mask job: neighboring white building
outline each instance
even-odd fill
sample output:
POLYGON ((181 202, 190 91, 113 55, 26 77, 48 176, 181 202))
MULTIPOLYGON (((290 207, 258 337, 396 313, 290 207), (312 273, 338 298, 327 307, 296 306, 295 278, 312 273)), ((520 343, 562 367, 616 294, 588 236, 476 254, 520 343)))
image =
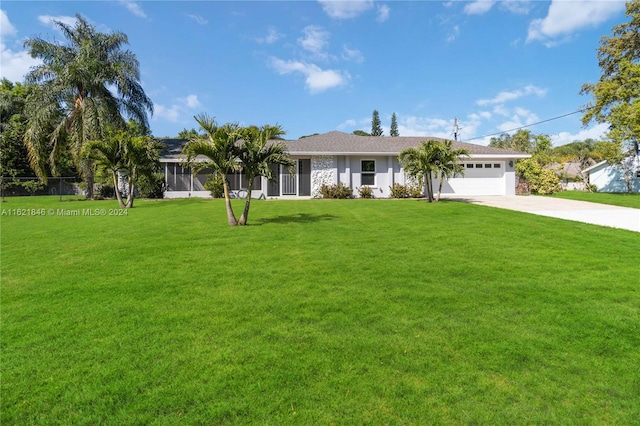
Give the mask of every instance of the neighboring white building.
MULTIPOLYGON (((270 183, 266 178, 257 178, 254 184, 253 198, 262 196, 273 198, 319 197, 322 184, 331 185, 341 183, 352 188, 355 196, 362 185, 372 187, 375 198, 386 198, 390 196, 390 187, 397 183, 404 185, 409 184, 398 159, 400 152, 408 148, 419 146, 424 140, 439 138, 419 137, 388 137, 360 136, 334 131, 297 140, 284 140, 290 154, 297 162, 297 174, 291 174, 284 168, 274 167, 272 174, 278 178, 270 183)), ((529 154, 461 142, 453 142, 453 149, 466 148, 470 154, 464 161, 465 175, 449 179, 443 186, 442 195, 466 196, 479 195, 515 195, 516 177, 514 168, 516 159, 530 158, 529 154)), ((210 197, 209 191, 204 189, 205 177, 213 171, 204 170, 195 176, 181 166, 181 149, 185 141, 177 140, 166 140, 167 151, 160 160, 164 167, 166 187, 165 198, 200 197, 210 197)), ((243 174, 227 175, 232 189, 237 190, 247 187, 243 174)))
POLYGON ((631 186, 632 192, 636 193, 640 192, 640 156, 636 155, 630 155, 622 160, 621 164, 611 164, 607 161, 603 161, 592 166, 583 171, 589 175, 589 183, 596 186, 598 192, 607 192, 628 193, 628 186, 627 181, 631 186))

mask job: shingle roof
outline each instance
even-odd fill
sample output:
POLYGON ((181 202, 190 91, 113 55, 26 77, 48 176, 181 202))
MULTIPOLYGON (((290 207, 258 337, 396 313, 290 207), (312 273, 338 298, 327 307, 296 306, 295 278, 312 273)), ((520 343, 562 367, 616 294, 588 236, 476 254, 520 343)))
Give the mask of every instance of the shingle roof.
MULTIPOLYGON (((380 154, 397 155, 405 149, 419 146, 424 141, 432 139, 437 140, 443 140, 439 138, 419 136, 399 137, 360 136, 336 131, 310 136, 297 140, 284 140, 291 154, 307 154, 311 153, 320 155, 324 153, 328 154, 380 154)), ((463 142, 453 141, 453 149, 467 148, 471 155, 488 155, 528 157, 528 154, 516 151, 506 150, 463 142)))
MULTIPOLYGON (((441 138, 417 136, 382 137, 370 136, 360 136, 337 131, 332 131, 327 133, 310 136, 296 140, 282 140, 286 145, 291 155, 356 155, 360 154, 397 155, 405 149, 419 146, 425 140, 442 140, 441 138)), ((492 156, 516 158, 525 158, 530 156, 526 153, 455 141, 453 143, 453 149, 467 148, 471 156, 492 156)), ((162 158, 176 158, 180 157, 181 150, 186 141, 181 139, 166 139, 161 141, 166 147, 162 154, 162 158)))

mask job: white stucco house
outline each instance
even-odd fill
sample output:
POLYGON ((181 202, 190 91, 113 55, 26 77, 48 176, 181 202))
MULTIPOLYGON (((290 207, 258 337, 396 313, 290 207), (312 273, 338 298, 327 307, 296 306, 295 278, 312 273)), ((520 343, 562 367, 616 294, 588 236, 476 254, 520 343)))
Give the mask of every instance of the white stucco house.
POLYGON ((633 192, 637 193, 640 192, 640 155, 632 153, 623 159, 620 164, 612 164, 607 161, 600 162, 584 170, 589 176, 589 183, 595 185, 598 192, 610 192, 627 193, 629 184, 633 192))
MULTIPOLYGON (((285 168, 273 167, 273 175, 278 178, 270 182, 265 178, 257 178, 254 184, 253 197, 283 198, 318 197, 323 184, 331 185, 341 183, 352 188, 356 195, 360 186, 371 186, 375 198, 385 198, 390 196, 390 187, 397 183, 404 185, 409 183, 398 160, 399 153, 405 149, 419 146, 425 140, 439 138, 419 137, 377 137, 361 136, 335 131, 294 140, 283 140, 297 164, 297 173, 291 175, 285 168)), ((454 149, 467 148, 471 155, 464 160, 465 175, 450 179, 443 185, 443 194, 455 196, 488 195, 515 195, 516 177, 514 166, 517 159, 530 158, 529 154, 461 142, 453 142, 454 149)), ((209 192, 203 188, 210 170, 204 170, 194 177, 189 169, 181 167, 183 140, 164 140, 166 149, 161 159, 165 176, 166 189, 164 198, 209 197, 209 192)), ((237 190, 248 187, 242 173, 227 175, 232 190, 237 190)))

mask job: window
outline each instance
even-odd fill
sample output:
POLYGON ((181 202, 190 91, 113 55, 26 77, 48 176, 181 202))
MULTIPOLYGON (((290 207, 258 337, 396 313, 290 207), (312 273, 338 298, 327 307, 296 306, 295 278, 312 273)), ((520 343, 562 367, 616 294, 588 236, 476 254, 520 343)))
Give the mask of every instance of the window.
POLYGON ((484 165, 484 168, 491 168, 492 166, 492 164, 488 163, 484 165))
POLYGON ((479 163, 481 164, 476 164, 475 167, 477 168, 481 168, 479 169, 483 168, 483 164, 479 163))
POLYGON ((361 185, 375 185, 375 160, 361 160, 361 185))
POLYGON ((494 163, 493 166, 493 168, 501 168, 501 165, 498 163, 494 163))
POLYGON ((465 167, 469 169, 474 168, 474 164, 468 163, 465 165, 467 166, 465 167))

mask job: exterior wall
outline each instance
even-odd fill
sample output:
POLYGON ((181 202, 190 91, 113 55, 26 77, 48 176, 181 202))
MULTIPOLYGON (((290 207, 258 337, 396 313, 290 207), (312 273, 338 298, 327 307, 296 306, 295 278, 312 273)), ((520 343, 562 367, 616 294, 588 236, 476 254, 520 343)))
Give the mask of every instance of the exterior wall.
MULTIPOLYGON (((596 185, 598 192, 611 192, 628 193, 628 188, 624 178, 624 174, 620 167, 613 165, 605 165, 601 168, 590 172, 589 177, 589 183, 596 185)), ((637 175, 638 171, 633 174, 632 184, 633 192, 640 192, 640 179, 637 175)))
MULTIPOLYGON (((390 188, 395 182, 404 185, 412 184, 399 163, 396 156, 377 156, 354 155, 350 156, 311 156, 311 197, 320 197, 320 189, 323 184, 330 185, 342 183, 353 189, 354 196, 358 197, 358 190, 362 185, 362 160, 375 160, 375 181, 371 187, 375 198, 386 198, 390 196, 390 188)), ((516 178, 513 160, 485 158, 481 159, 469 159, 464 162, 501 164, 499 177, 496 169, 478 170, 478 173, 466 173, 467 177, 457 177, 444 182, 442 194, 452 196, 483 195, 515 195, 516 178), (473 178, 468 175, 478 175, 473 178)), ((210 193, 203 188, 201 182, 184 170, 175 162, 165 162, 163 167, 168 190, 165 193, 165 198, 182 198, 195 197, 210 198, 210 193)), ((254 190, 251 197, 258 198, 267 194, 267 180, 262 178, 262 190, 254 190)), ((595 180, 599 179, 598 171, 592 173, 591 181, 601 188, 595 180)), ((434 193, 439 188, 437 178, 434 182, 434 193)), ((297 194, 283 197, 286 198, 298 198, 297 194)), ((640 178, 636 188, 640 189, 640 178)), ((295 159, 308 158, 295 156, 295 159)), ((626 192, 626 188, 621 192, 626 192)))
POLYGON ((315 156, 311 158, 311 197, 318 198, 316 197, 321 197, 320 189, 323 184, 330 185, 338 184, 338 173, 337 164, 338 162, 335 156, 315 156))

